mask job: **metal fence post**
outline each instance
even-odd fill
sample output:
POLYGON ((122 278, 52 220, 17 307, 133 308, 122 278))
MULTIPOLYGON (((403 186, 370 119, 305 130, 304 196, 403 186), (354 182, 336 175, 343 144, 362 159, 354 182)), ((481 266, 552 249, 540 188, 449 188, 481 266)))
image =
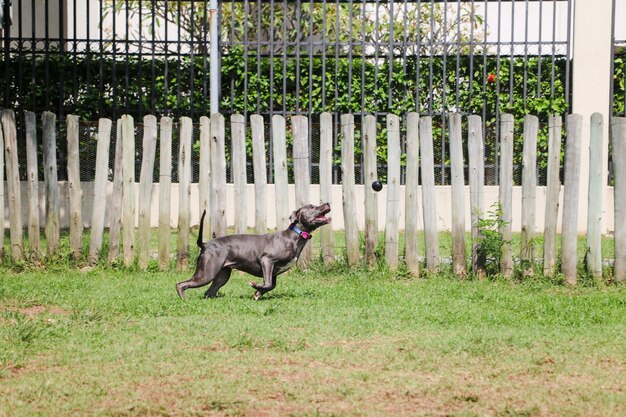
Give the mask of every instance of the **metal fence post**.
MULTIPOLYGON (((10 34, 11 20, 10 16, 11 10, 11 0, 4 0, 1 5, 0 25, 1 33, 4 38, 3 46, 4 52, 4 61, 5 73, 8 78, 10 66, 10 34)), ((5 88, 4 95, 4 104, 9 103, 9 89, 8 84, 5 88)))
POLYGON ((218 2, 217 0, 210 0, 209 6, 210 18, 210 113, 214 114, 219 112, 219 103, 220 93, 219 88, 220 80, 219 37, 218 2))

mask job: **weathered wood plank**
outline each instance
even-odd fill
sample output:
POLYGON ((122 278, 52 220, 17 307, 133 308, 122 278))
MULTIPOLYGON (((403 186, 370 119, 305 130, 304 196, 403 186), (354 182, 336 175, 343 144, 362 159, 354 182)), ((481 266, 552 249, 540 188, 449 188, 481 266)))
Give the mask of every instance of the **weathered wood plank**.
POLYGON ((289 226, 290 222, 289 218, 290 214, 288 194, 288 173, 286 145, 286 123, 284 117, 280 115, 273 115, 272 120, 273 154, 274 164, 275 205, 277 230, 284 230, 289 226))
POLYGON ((46 216, 45 232, 47 245, 47 252, 48 256, 55 256, 59 254, 60 248, 60 191, 58 182, 57 165, 56 115, 48 111, 42 113, 43 143, 44 171, 45 186, 46 216))
POLYGON ((123 114, 122 119, 122 175, 123 179, 122 194, 122 230, 123 252, 123 260, 125 266, 131 266, 135 261, 136 206, 135 191, 135 163, 136 159, 135 152, 135 129, 133 116, 123 114))
POLYGON ((364 153, 363 157, 365 181, 364 193, 365 211, 365 261, 368 265, 372 265, 376 262, 376 257, 375 253, 378 240, 378 193, 372 189, 371 184, 378 179, 377 164, 377 154, 376 147, 377 143, 376 122, 376 117, 372 115, 366 115, 363 120, 362 130, 364 153))
MULTIPOLYGON (((4 205, 5 197, 5 180, 0 181, 0 220, 1 224, 0 231, 0 259, 4 258, 5 222, 5 203, 4 205)), ((5 173, 4 152, 4 136, 2 124, 2 119, 0 114, 0 173, 5 173)))
POLYGON ((211 211, 212 233, 217 237, 226 235, 226 169, 225 146, 225 121, 224 116, 218 113, 214 113, 211 117, 211 135, 212 139, 211 148, 211 178, 212 188, 211 211))
POLYGON ((440 263, 439 250, 438 223, 437 219, 434 176, 434 162, 432 120, 431 116, 422 116, 419 124, 420 140, 421 164, 422 186, 422 197, 424 224, 426 267, 430 273, 437 273, 440 263))
POLYGON ((140 174, 139 197, 138 228, 138 264, 141 269, 147 269, 151 253, 150 247, 152 200, 154 170, 157 140, 157 118, 152 115, 145 115, 143 121, 142 163, 140 174))
POLYGON ((461 117, 459 113, 449 115, 450 166, 451 172, 451 213, 452 257, 452 264, 454 274, 460 277, 466 276, 465 221, 465 186, 464 165, 461 117))
POLYGON ((524 119, 523 146, 522 189, 522 200, 521 239, 520 255, 522 274, 526 276, 530 276, 534 273, 535 253, 534 244, 536 221, 536 197, 537 175, 537 160, 536 156, 537 148, 537 136, 539 124, 537 116, 527 115, 524 119))
POLYGON ((611 120, 611 131, 612 153, 614 180, 614 261, 614 279, 618 282, 624 282, 626 279, 626 158, 623 157, 626 155, 626 118, 620 117, 613 117, 611 120))
POLYGON ((114 177, 112 195, 119 198, 112 198, 109 216, 109 248, 108 260, 111 264, 119 258, 119 250, 122 214, 122 199, 118 197, 122 195, 123 181, 122 158, 122 124, 121 119, 118 119, 116 125, 116 143, 115 148, 114 177))
MULTIPOLYGON (((10 229, 11 255, 13 260, 22 260, 24 256, 23 228, 21 212, 21 196, 17 140, 17 130, 15 114, 12 110, 3 110, 1 114, 1 121, 4 138, 4 148, 6 168, 10 229)), ((2 176, 0 174, 0 181, 2 176)))
POLYGON ((591 116, 589 162, 588 206, 587 219, 587 240, 586 265, 587 269, 594 277, 598 278, 602 277, 602 256, 601 251, 602 219, 603 183, 602 166, 604 158, 603 152, 604 148, 604 123, 602 113, 593 113, 591 116))
MULTIPOLYGON (((307 116, 294 116, 292 119, 293 141, 294 174, 295 186, 296 208, 301 207, 310 203, 310 165, 309 136, 308 131, 309 125, 307 116)), ((301 254, 298 260, 298 264, 302 269, 309 263, 312 258, 312 245, 306 245, 301 254)))
POLYGON ((264 121, 262 115, 252 115, 250 118, 253 147, 253 162, 254 180, 255 202, 255 231, 258 235, 267 233, 267 180, 265 142, 265 136, 264 121))
POLYGON ((479 226, 479 220, 483 218, 485 212, 484 205, 484 141, 481 118, 475 115, 468 116, 468 144, 469 166, 470 204, 472 239, 472 269, 474 274, 480 279, 486 277, 486 260, 484 254, 481 253, 480 247, 482 236, 479 226))
POLYGON ((111 134, 112 122, 110 119, 100 118, 98 128, 98 133, 96 137, 97 144, 96 157, 96 169, 94 183, 93 208, 91 223, 90 238, 89 264, 93 265, 97 263, 100 257, 101 252, 107 199, 107 183, 109 171, 109 158, 111 134))
MULTIPOLYGON (((325 112, 320 115, 320 158, 319 162, 320 188, 320 203, 330 203, 334 210, 332 199, 332 180, 333 148, 332 144, 333 134, 333 119, 330 113, 325 112)), ((334 244, 332 223, 320 228, 321 253, 324 264, 328 266, 335 261, 334 244)))
MULTIPOLYGON (((419 277, 420 268, 419 261, 418 239, 419 219, 419 203, 418 199, 419 187, 419 114, 415 112, 410 112, 407 116, 406 151, 407 156, 406 169, 405 198, 405 258, 408 271, 414 277, 419 277)), ((370 184, 369 180, 366 184, 366 189, 368 189, 370 184)))
POLYGON ((512 213, 513 209, 512 199, 513 183, 513 162, 514 140, 513 136, 514 126, 514 118, 512 114, 501 114, 500 154, 499 203, 501 212, 499 233, 501 234, 502 240, 500 266, 500 271, 503 276, 508 278, 512 276, 513 270, 513 261, 511 244, 512 238, 512 223, 513 217, 512 213))
POLYGON ((233 175, 234 197, 235 201, 234 212, 234 230, 235 234, 247 233, 247 180, 246 141, 246 122, 244 116, 239 114, 235 114, 231 116, 231 131, 233 175))
POLYGON ((159 144, 160 148, 159 173, 159 216, 158 239, 158 249, 159 267, 163 270, 168 269, 170 264, 170 243, 171 227, 170 223, 171 211, 172 149, 172 130, 173 122, 170 117, 162 117, 160 120, 160 133, 159 144))
POLYGON ((359 260, 359 240, 357 220, 354 214, 356 211, 356 201, 354 161, 354 116, 351 114, 341 115, 341 161, 343 208, 345 235, 348 266, 354 266, 358 264, 359 260))
POLYGON ((385 256, 386 262, 391 271, 396 270, 398 266, 399 248, 399 228, 400 206, 400 171, 401 161, 400 156, 401 152, 400 147, 400 120, 398 116, 391 114, 387 114, 387 155, 388 159, 387 170, 387 195, 386 214, 385 237, 385 256))
MULTIPOLYGON (((211 190, 210 153, 211 142, 210 119, 206 116, 200 116, 200 123, 199 172, 199 220, 204 210, 208 213, 210 213, 211 190)), ((203 235, 200 239, 204 242, 210 239, 211 235, 211 221, 205 221, 203 228, 203 235)), ((233 141, 235 138, 236 128, 234 124, 233 129, 233 141)), ((231 124, 234 116, 234 114, 231 118, 231 124)), ((235 210, 239 209, 236 204, 235 210)))
POLYGON ((549 118, 548 166, 547 170, 546 195, 544 229, 544 240, 543 257, 544 261, 543 270, 544 275, 551 276, 555 274, 556 258, 556 252, 557 224, 559 204, 559 197, 561 185, 559 174, 560 168, 561 146, 562 117, 554 115, 549 118))
POLYGON ((580 188, 580 172, 582 129, 583 117, 575 113, 567 116, 567 136, 565 161, 563 209, 561 244, 562 250, 562 270, 567 284, 571 285, 575 285, 577 281, 577 242, 578 220, 578 211, 580 188))
POLYGON ((179 201, 177 250, 177 268, 180 270, 187 270, 189 262, 189 232, 191 224, 190 220, 191 214, 190 200, 191 190, 191 160, 193 131, 192 120, 188 117, 180 117, 180 135, 178 161, 179 201))
POLYGON ((74 258, 77 259, 81 258, 83 225, 82 216, 82 200, 83 196, 80 178, 79 136, 79 117, 74 115, 67 115, 66 119, 67 133, 67 147, 68 151, 67 160, 68 184, 69 188, 70 242, 70 249, 74 258))
MULTIPOLYGON (((33 262, 38 263, 41 259, 40 234, 39 188, 38 167, 38 154, 36 120, 35 112, 25 111, 26 147, 27 154, 28 208, 28 234, 30 250, 30 257, 33 262)), ((0 172, 3 172, 1 164, 0 165, 0 172)), ((0 213, 5 213, 1 210, 0 213)))

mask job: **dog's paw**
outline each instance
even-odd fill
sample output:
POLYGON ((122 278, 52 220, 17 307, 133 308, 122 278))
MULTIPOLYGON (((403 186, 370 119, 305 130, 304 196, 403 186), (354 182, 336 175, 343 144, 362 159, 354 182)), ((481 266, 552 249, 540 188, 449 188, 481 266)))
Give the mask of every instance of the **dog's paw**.
POLYGON ((257 301, 261 298, 262 295, 260 291, 256 291, 254 295, 253 294, 253 298, 256 302, 257 301))
POLYGON ((252 281, 250 283, 249 281, 249 286, 250 286, 254 288, 256 288, 258 284, 256 282, 252 281))
POLYGON ((181 299, 184 299, 185 297, 184 289, 178 285, 176 285, 177 294, 178 294, 181 299))

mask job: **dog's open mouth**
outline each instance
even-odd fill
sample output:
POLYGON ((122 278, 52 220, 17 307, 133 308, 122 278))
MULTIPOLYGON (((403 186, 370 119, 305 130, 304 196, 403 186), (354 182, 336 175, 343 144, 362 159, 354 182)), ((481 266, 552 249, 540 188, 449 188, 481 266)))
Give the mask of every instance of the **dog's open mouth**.
POLYGON ((318 223, 322 223, 327 224, 325 223, 330 223, 332 219, 331 217, 326 217, 326 213, 327 214, 331 211, 330 208, 326 210, 325 210, 319 215, 315 217, 315 221, 318 223))

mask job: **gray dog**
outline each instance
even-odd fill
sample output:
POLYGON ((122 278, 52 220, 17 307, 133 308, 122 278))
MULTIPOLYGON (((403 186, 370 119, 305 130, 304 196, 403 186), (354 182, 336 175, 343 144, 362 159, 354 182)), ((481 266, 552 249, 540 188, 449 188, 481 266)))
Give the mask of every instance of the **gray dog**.
POLYGON ((191 279, 177 283, 176 287, 179 297, 184 298, 185 289, 200 287, 212 283, 205 293, 204 297, 215 297, 219 289, 228 282, 233 268, 263 278, 263 285, 250 281, 250 286, 255 289, 254 299, 258 300, 263 294, 275 288, 276 284, 276 276, 290 269, 297 260, 304 247, 315 229, 330 222, 331 218, 326 216, 330 211, 330 205, 326 203, 319 206, 307 205, 293 212, 290 217, 291 224, 288 229, 277 233, 260 235, 233 235, 216 238, 205 243, 201 242, 204 219, 206 210, 202 214, 197 244, 200 248, 200 253, 197 259, 196 270, 191 279))

